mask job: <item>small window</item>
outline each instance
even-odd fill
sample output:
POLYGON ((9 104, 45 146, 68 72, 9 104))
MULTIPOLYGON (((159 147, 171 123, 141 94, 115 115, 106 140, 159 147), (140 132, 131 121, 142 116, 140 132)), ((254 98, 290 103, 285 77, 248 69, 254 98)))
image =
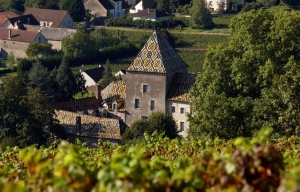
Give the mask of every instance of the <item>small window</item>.
POLYGON ((141 119, 146 120, 147 120, 148 117, 146 116, 141 116, 141 119))
POLYGON ((141 108, 140 107, 140 100, 139 99, 135 99, 135 109, 141 108))
POLYGON ((155 100, 151 100, 150 106, 150 110, 155 110, 155 100))
POLYGON ((46 27, 46 23, 45 22, 43 23, 44 27, 46 27))
POLYGON ((180 130, 178 131, 183 132, 184 130, 184 122, 180 122, 180 130))
POLYGON ((143 85, 143 93, 148 93, 148 85, 143 85))
POLYGON ((50 22, 47 22, 47 26, 50 26, 49 23, 50 22))
POLYGON ((113 13, 111 13, 111 18, 113 18, 113 13))
POLYGON ((15 44, 15 42, 12 43, 15 44))
POLYGON ((69 19, 69 23, 70 25, 70 21, 69 19))
POLYGON ((184 114, 185 112, 185 108, 180 108, 180 114, 184 114))
POLYGON ((176 109, 175 111, 175 106, 172 106, 171 108, 171 112, 174 113, 175 113, 176 109))
POLYGON ((117 110, 117 104, 115 102, 112 106, 112 110, 117 110))
POLYGON ((6 41, 3 42, 6 43, 6 41))

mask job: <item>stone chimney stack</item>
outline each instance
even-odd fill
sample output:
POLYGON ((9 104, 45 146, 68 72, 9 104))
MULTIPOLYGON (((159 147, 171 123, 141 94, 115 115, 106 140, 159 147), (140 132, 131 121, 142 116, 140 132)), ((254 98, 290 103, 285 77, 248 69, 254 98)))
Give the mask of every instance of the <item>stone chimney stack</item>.
POLYGON ((8 39, 11 39, 12 35, 11 34, 11 29, 9 29, 8 39))
POLYGON ((76 118, 76 134, 79 135, 81 134, 81 118, 82 117, 78 116, 76 118))
POLYGON ((96 97, 99 103, 101 103, 102 102, 101 89, 100 85, 96 85, 95 97, 96 97))

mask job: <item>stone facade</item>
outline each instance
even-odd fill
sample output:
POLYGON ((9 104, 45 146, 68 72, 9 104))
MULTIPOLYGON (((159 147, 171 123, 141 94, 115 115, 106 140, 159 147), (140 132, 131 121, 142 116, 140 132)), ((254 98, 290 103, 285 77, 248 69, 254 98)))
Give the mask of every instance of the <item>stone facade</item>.
MULTIPOLYGON (((0 43, 1 55, 2 58, 6 58, 9 53, 11 52, 14 54, 15 58, 25 58, 26 56, 25 51, 31 42, 14 41, 15 40, 0 39, 0 43)), ((47 40, 43 35, 39 33, 36 38, 32 42, 47 42, 47 40)))
POLYGON ((108 12, 109 10, 106 9, 99 1, 100 0, 89 0, 84 3, 84 5, 86 10, 91 10, 91 13, 97 17, 105 17, 109 15, 108 12))

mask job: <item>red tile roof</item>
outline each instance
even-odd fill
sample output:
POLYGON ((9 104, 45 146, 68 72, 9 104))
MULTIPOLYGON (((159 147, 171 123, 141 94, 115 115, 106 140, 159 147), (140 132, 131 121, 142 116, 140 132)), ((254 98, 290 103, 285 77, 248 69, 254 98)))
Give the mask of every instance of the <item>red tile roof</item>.
POLYGON ((0 26, 1 26, 6 22, 7 18, 19 17, 17 16, 20 16, 15 13, 11 11, 6 11, 4 12, 0 12, 0 26))
POLYGON ((53 22, 52 27, 59 27, 60 23, 62 22, 64 18, 67 14, 68 12, 65 10, 59 10, 45 9, 31 8, 27 8, 24 14, 24 15, 28 14, 32 14, 38 21, 46 21, 53 22))
POLYGON ((39 33, 38 31, 32 31, 20 30, 14 29, 0 28, 0 39, 3 40, 7 40, 23 42, 33 42, 35 38, 36 38, 39 33), (9 38, 9 30, 11 30, 11 38, 9 38))

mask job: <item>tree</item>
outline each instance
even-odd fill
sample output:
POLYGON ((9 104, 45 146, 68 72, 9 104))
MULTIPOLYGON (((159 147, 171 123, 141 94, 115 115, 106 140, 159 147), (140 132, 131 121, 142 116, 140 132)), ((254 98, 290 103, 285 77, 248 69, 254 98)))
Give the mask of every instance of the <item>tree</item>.
POLYGON ((85 10, 84 5, 82 0, 60 0, 59 2, 59 6, 61 10, 67 10, 68 12, 71 16, 75 22, 79 22, 84 20, 85 16, 85 10))
POLYGON ((72 35, 67 37, 62 40, 62 50, 64 54, 64 58, 65 57, 69 59, 75 59, 88 60, 92 59, 97 56, 97 55, 99 51, 94 40, 88 33, 83 30, 79 30, 79 31, 72 35))
POLYGON ((78 92, 78 88, 75 77, 74 76, 68 64, 68 60, 64 59, 63 60, 57 71, 56 78, 56 80, 59 86, 59 102, 72 100, 74 95, 78 92))
POLYGON ((134 122, 133 123, 130 127, 126 129, 125 133, 122 136, 122 140, 123 142, 127 142, 131 140, 139 139, 143 138, 145 131, 149 134, 153 134, 155 131, 160 134, 164 133, 164 136, 166 136, 172 139, 178 137, 178 128, 176 122, 173 118, 172 115, 162 112, 158 111, 159 112, 154 112, 150 115, 148 119, 139 119, 134 122))
POLYGON ((155 0, 157 4, 156 5, 156 9, 160 11, 169 12, 170 10, 170 0, 155 0))
POLYGON ((115 76, 112 75, 112 70, 109 64, 109 60, 107 60, 104 73, 103 77, 99 82, 99 84, 102 89, 106 87, 108 85, 114 80, 116 79, 115 76))
POLYGON ((191 19, 193 23, 193 28, 202 29, 208 28, 212 28, 214 25, 213 21, 212 23, 212 18, 209 10, 207 7, 206 0, 193 0, 191 9, 190 11, 191 15, 191 19))
POLYGON ((226 4, 224 0, 221 0, 217 2, 218 8, 217 12, 222 15, 225 10, 226 4))
POLYGON ((12 71, 15 67, 16 60, 15 59, 15 54, 14 56, 13 52, 9 52, 9 53, 6 59, 7 65, 12 71))
POLYGON ((277 0, 257 0, 257 2, 262 4, 266 7, 270 7, 276 5, 277 0))
POLYGON ((34 144, 38 144, 41 145, 46 143, 49 137, 50 132, 53 128, 58 126, 58 122, 54 118, 54 112, 50 105, 48 104, 46 96, 42 94, 38 88, 28 91, 23 81, 24 80, 17 76, 13 76, 5 78, 0 86, 0 140, 1 144, 17 145, 23 147, 34 144), (15 140, 9 139, 9 143, 6 138, 15 138, 15 140))
POLYGON ((299 13, 286 11, 282 9, 270 10, 253 10, 249 12, 242 13, 233 18, 230 25, 232 35, 229 39, 228 45, 222 44, 213 46, 208 50, 203 66, 203 73, 198 75, 194 88, 190 91, 191 107, 195 114, 189 115, 190 125, 190 130, 189 135, 200 135, 225 138, 228 139, 239 136, 245 136, 250 137, 263 126, 273 126, 276 133, 284 134, 285 133, 289 135, 295 133, 298 122, 295 121, 296 117, 292 113, 298 113, 297 108, 293 104, 298 102, 294 95, 300 94, 296 84, 291 86, 298 77, 296 74, 298 64, 300 60, 299 52, 300 48, 299 13), (286 120, 289 115, 291 122, 284 124, 278 124, 279 116, 286 120), (288 74, 292 75, 292 69, 296 72, 289 78, 288 74), (292 130, 287 133, 286 130, 292 130), (284 81, 285 85, 281 83, 284 81), (288 85, 290 90, 287 89, 288 85))
POLYGON ((41 57, 53 54, 55 52, 52 49, 52 44, 48 43, 43 43, 31 42, 28 46, 26 50, 25 51, 26 56, 29 58, 34 58, 41 57))
POLYGON ((0 0, 0 5, 2 5, 2 8, 1 6, 0 9, 1 11, 1 7, 3 11, 9 10, 13 10, 22 11, 24 10, 24 5, 23 7, 24 1, 25 0, 0 0))
POLYGON ((26 0, 25 4, 25 8, 44 8, 47 2, 47 0, 26 0))

